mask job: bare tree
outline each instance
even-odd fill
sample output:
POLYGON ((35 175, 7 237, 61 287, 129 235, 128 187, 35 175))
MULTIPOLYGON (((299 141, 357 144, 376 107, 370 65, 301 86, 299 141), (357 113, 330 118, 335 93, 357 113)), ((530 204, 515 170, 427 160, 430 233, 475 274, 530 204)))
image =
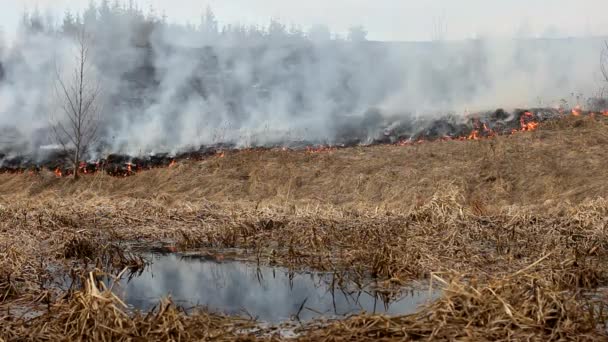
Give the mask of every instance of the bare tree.
POLYGON ((608 82, 608 41, 605 42, 605 48, 602 50, 600 60, 600 65, 601 71, 605 81, 608 82))
POLYGON ((76 58, 76 65, 68 77, 63 77, 58 66, 56 69, 56 76, 55 89, 58 102, 59 114, 51 119, 55 139, 62 147, 74 169, 73 175, 76 180, 79 176, 80 161, 96 138, 100 111, 100 107, 98 101, 101 90, 100 85, 93 73, 90 57, 89 45, 91 38, 82 27, 76 38, 77 47, 76 58))

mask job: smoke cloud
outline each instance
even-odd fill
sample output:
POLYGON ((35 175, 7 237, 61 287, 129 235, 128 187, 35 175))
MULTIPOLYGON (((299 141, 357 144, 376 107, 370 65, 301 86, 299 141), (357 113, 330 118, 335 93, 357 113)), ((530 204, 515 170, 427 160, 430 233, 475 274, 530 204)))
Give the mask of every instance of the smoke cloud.
POLYGON ((146 14, 132 6, 109 6, 104 2, 98 7, 91 7, 79 16, 67 14, 60 28, 49 26, 35 13, 24 18, 20 31, 11 46, 0 46, 0 153, 40 156, 53 144, 49 117, 58 111, 55 89, 56 70, 69 73, 75 68, 75 33, 84 27, 91 36, 92 73, 100 83, 103 91, 98 142, 89 152, 90 159, 116 153, 139 155, 166 152, 172 153, 211 144, 227 143, 242 147, 255 146, 340 143, 352 137, 368 143, 396 122, 412 121, 412 130, 422 130, 427 120, 448 114, 460 115, 477 111, 559 105, 565 101, 574 104, 599 89, 599 62, 602 40, 594 38, 529 40, 485 39, 407 43, 365 41, 365 30, 355 27, 347 39, 336 38, 326 28, 317 27, 305 32, 296 27, 289 28, 274 19, 267 27, 220 26, 210 9, 198 27, 171 24, 152 13, 146 14))

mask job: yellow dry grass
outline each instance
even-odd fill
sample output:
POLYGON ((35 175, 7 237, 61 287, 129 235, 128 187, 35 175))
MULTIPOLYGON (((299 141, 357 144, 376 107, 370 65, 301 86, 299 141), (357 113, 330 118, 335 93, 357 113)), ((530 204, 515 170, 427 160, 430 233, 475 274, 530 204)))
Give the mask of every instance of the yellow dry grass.
POLYGON ((144 172, 124 179, 95 174, 76 181, 55 178, 52 174, 0 176, 0 340, 199 340, 282 339, 270 331, 254 333, 242 330, 251 323, 203 312, 189 318, 167 302, 152 315, 129 315, 116 297, 88 279, 84 287, 66 293, 52 286, 53 273, 65 272, 80 276, 143 266, 135 251, 124 251, 118 243, 137 240, 144 243, 171 242, 176 248, 189 249, 238 247, 253 250, 251 258, 262 263, 330 271, 355 280, 374 277, 389 287, 423 279, 445 288, 442 297, 413 315, 394 317, 362 315, 331 322, 314 322, 299 328, 300 339, 333 341, 354 340, 598 340, 605 339, 605 299, 593 294, 608 284, 608 184, 605 180, 608 167, 608 126, 604 120, 572 118, 542 125, 538 131, 478 141, 426 143, 407 147, 389 146, 359 147, 319 153, 272 151, 244 151, 197 162, 182 161, 175 167, 144 172), (21 318, 21 307, 36 307, 43 315, 32 319, 21 318))
POLYGON ((450 141, 418 144, 411 146, 380 146, 351 148, 319 153, 272 151, 249 151, 226 154, 224 158, 211 158, 202 162, 181 162, 177 167, 148 171, 126 179, 114 178, 103 175, 90 176, 77 183, 67 179, 58 180, 50 173, 42 176, 4 175, 0 181, 0 196, 45 196, 92 195, 133 198, 198 201, 202 199, 216 202, 239 201, 270 203, 319 203, 350 207, 382 208, 391 210, 404 209, 429 198, 448 184, 464 189, 465 199, 472 204, 479 202, 490 209, 513 205, 541 205, 548 201, 570 201, 574 203, 587 199, 605 195, 608 187, 603 180, 607 162, 608 129, 605 121, 586 118, 569 118, 561 121, 545 123, 540 130, 479 141, 450 141))

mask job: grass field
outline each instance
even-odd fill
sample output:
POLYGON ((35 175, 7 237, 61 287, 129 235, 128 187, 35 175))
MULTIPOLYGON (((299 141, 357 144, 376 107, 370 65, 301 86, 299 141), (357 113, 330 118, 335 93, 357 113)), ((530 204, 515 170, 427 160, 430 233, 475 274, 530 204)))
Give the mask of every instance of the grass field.
POLYGON ((473 141, 448 141, 399 146, 371 146, 317 152, 297 151, 251 151, 235 152, 197 162, 182 161, 173 167, 142 172, 123 179, 102 174, 88 175, 77 181, 55 177, 53 173, 0 175, 0 340, 104 340, 111 341, 168 340, 281 340, 272 328, 252 330, 256 322, 204 312, 186 315, 169 302, 164 302, 151 314, 128 314, 119 300, 93 278, 102 272, 116 274, 126 267, 141 268, 143 261, 123 243, 137 241, 141 246, 163 242, 178 250, 209 248, 246 248, 255 262, 305 269, 331 271, 354 280, 375 277, 391 290, 416 279, 444 289, 440 298, 412 315, 394 317, 362 314, 340 320, 308 323, 297 328, 298 339, 324 341, 436 339, 441 340, 606 340, 608 265, 608 120, 574 117, 542 124, 537 131, 473 141), (81 278, 83 287, 64 292, 50 285, 50 279, 62 272, 81 278))

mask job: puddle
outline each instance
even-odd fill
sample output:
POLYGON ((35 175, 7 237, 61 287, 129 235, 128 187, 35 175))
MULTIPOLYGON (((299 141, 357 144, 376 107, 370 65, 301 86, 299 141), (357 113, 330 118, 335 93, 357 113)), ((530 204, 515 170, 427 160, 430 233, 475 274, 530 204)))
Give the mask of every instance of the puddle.
POLYGON ((146 255, 152 263, 142 273, 130 279, 120 279, 120 286, 115 286, 114 290, 130 307, 141 310, 150 310, 158 303, 160 298, 170 295, 175 303, 187 308, 198 305, 207 307, 210 311, 255 318, 262 322, 278 323, 298 318, 301 322, 321 317, 327 318, 338 317, 359 312, 380 313, 395 315, 415 312, 418 306, 429 300, 429 291, 409 291, 391 300, 368 288, 359 290, 353 285, 348 288, 332 285, 332 275, 313 273, 291 273, 285 268, 261 267, 250 263, 174 254, 160 255, 146 255))

